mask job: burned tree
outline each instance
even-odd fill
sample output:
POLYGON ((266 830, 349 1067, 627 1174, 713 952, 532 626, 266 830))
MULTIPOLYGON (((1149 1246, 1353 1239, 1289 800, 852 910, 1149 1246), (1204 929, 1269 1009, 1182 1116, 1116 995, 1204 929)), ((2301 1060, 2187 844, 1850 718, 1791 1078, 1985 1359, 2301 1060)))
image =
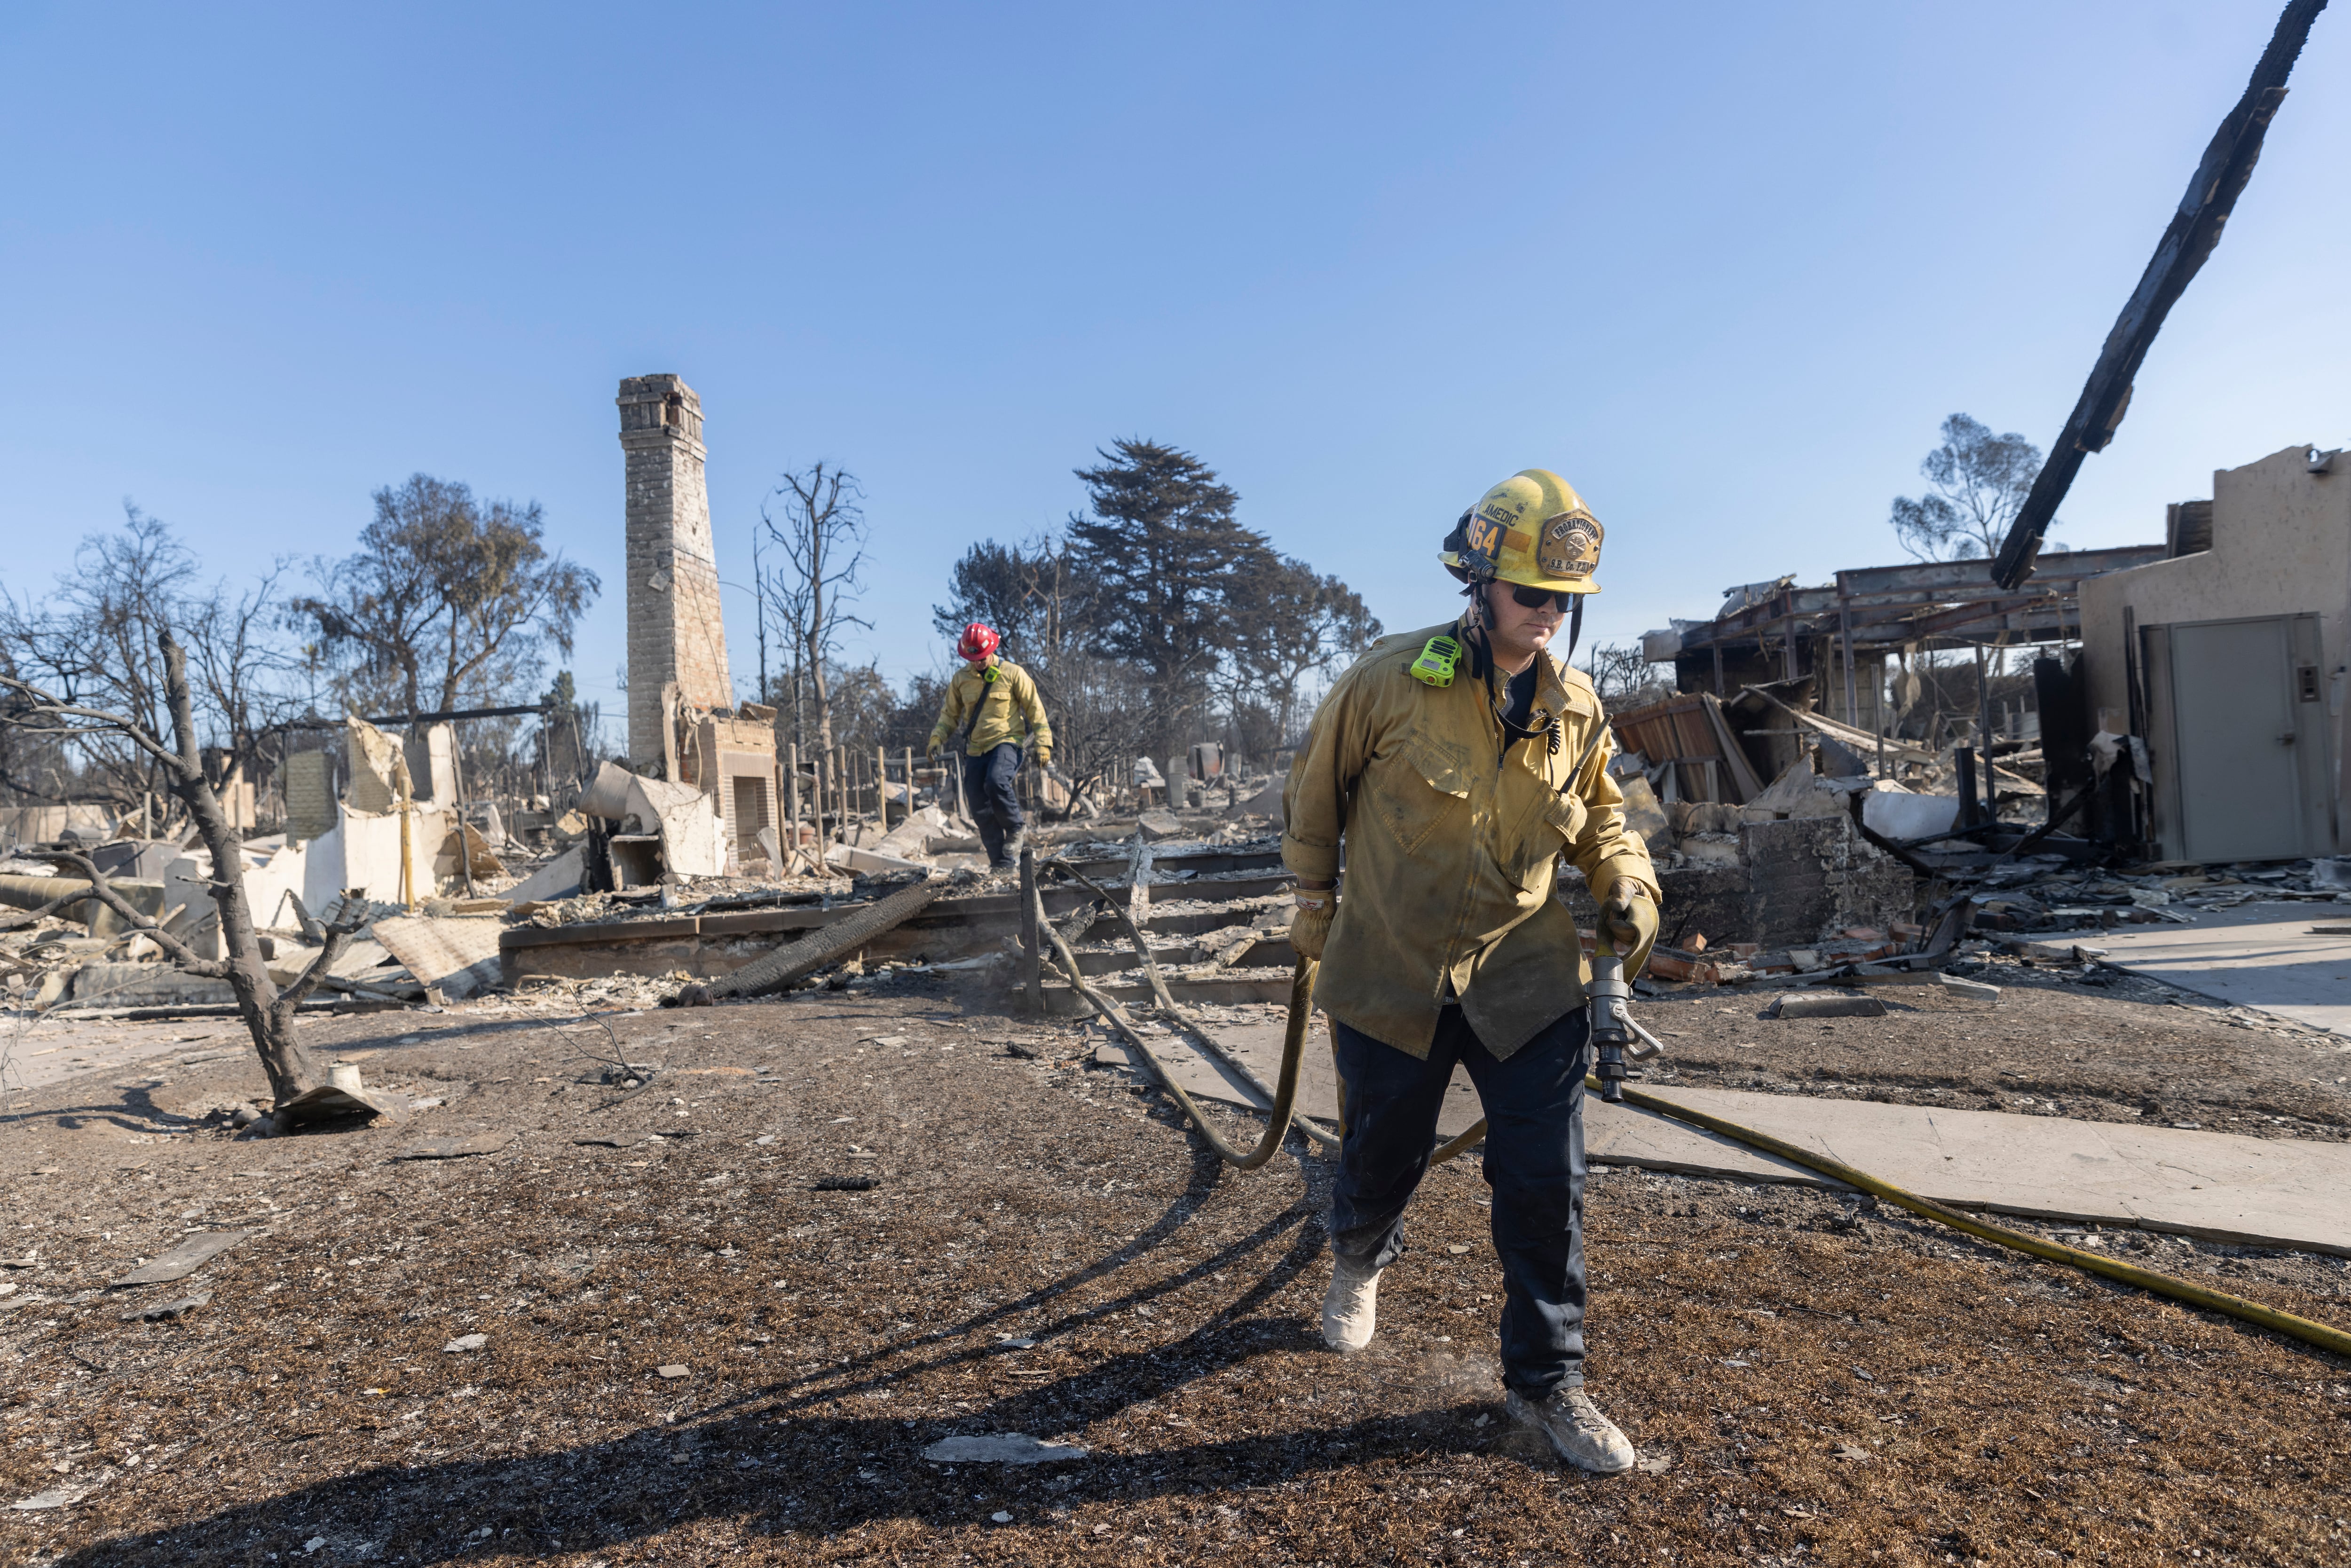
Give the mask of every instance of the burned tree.
POLYGON ((212 861, 210 893, 219 917, 224 959, 204 959, 155 920, 136 909, 86 855, 68 851, 54 857, 89 883, 94 896, 168 954, 185 973, 228 981, 279 1106, 318 1085, 313 1065, 295 1029, 295 1009, 320 983, 359 927, 351 923, 326 925, 320 952, 295 981, 280 990, 268 973, 244 884, 239 836, 203 767, 187 653, 167 624, 154 628, 155 651, 161 664, 161 696, 171 723, 171 745, 135 716, 77 703, 16 675, 0 674, 0 724, 14 731, 72 743, 129 747, 152 763, 163 786, 186 811, 212 861))
MULTIPOLYGON (((198 562, 163 522, 130 505, 120 531, 89 535, 76 553, 74 570, 44 593, 0 594, 0 672, 39 686, 64 702, 131 718, 151 735, 163 733, 170 723, 158 632, 173 626, 187 653, 193 706, 218 746, 212 749, 218 778, 255 777, 273 731, 298 705, 290 683, 297 664, 277 633, 287 611, 278 585, 286 566, 281 560, 248 589, 235 592, 225 580, 201 591, 198 562)), ((164 779, 153 758, 122 738, 89 735, 71 747, 77 759, 69 766, 57 737, 13 731, 0 763, 0 788, 27 798, 107 802, 152 834, 164 832, 164 779)))
POLYGON ((785 473, 761 509, 767 536, 782 549, 786 563, 773 574, 771 598, 789 626, 792 649, 793 727, 805 743, 809 737, 801 727, 800 693, 807 690, 813 709, 815 749, 819 759, 830 758, 835 740, 831 682, 842 627, 871 624, 846 609, 857 591, 866 531, 857 479, 846 471, 820 461, 804 471, 785 473))

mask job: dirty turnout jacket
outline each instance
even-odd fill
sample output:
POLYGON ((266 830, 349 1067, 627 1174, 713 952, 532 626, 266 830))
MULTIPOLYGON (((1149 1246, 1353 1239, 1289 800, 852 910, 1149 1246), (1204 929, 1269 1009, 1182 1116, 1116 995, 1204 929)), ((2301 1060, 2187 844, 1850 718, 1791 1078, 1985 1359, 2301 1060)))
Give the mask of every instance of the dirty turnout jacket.
POLYGON ((999 659, 996 666, 998 678, 992 683, 984 680, 979 667, 967 665, 952 676, 940 715, 927 746, 943 750, 977 704, 979 709, 965 749, 968 756, 983 756, 1000 744, 1020 742, 1024 729, 1033 735, 1040 758, 1050 758, 1053 736, 1034 680, 1019 665, 999 659))
POLYGON ((1645 843, 1625 825, 1622 795, 1606 769, 1613 747, 1601 706, 1586 675, 1541 653, 1529 738, 1511 743, 1500 719, 1508 681, 1478 677, 1467 653, 1450 687, 1432 688, 1407 672, 1428 638, 1458 628, 1436 626, 1382 640, 1340 678, 1319 709, 1285 787, 1284 862, 1302 879, 1336 877, 1345 842, 1345 878, 1316 989, 1316 1001, 1361 1033, 1426 1059, 1443 1004, 1457 998, 1485 1048, 1503 1059, 1582 1002, 1585 968, 1573 917, 1554 894, 1557 860, 1570 858, 1599 897, 1621 875, 1659 891, 1645 843))

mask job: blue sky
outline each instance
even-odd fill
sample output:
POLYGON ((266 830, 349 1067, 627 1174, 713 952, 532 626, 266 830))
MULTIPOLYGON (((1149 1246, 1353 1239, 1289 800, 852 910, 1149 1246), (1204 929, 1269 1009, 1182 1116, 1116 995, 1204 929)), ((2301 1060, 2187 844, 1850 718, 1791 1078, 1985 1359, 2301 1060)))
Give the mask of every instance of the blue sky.
MULTIPOLYGON (((553 539, 607 581, 575 659, 585 695, 611 699, 622 648, 620 376, 675 371, 703 397, 722 576, 747 582, 750 528, 778 471, 824 457, 862 476, 876 538, 855 655, 899 674, 935 663, 928 610, 968 541, 1028 535, 1081 502, 1071 470, 1128 434, 1185 445, 1221 470, 1276 546, 1349 580, 1398 629, 1451 612, 1432 552, 1449 519, 1496 478, 1533 464, 1567 474, 1610 530, 1590 634, 1614 640, 1712 607, 1728 584, 1898 559, 1885 516, 1954 409, 2048 444, 2209 137, 2274 25, 2273 3, 1625 5, 87 6, 20 0, 0 11, 0 122, 12 152, 0 318, 0 581, 38 588, 129 498, 176 525, 214 571, 350 548, 375 487, 421 470, 545 506, 553 539)), ((2210 474, 2299 442, 2351 444, 2351 16, 2322 15, 2245 200, 2147 362, 2120 438, 2084 466, 2058 538, 2078 548, 2159 538, 2164 502, 2210 494, 2210 474)), ((735 596, 728 630, 738 676, 754 666, 747 595, 735 596)))

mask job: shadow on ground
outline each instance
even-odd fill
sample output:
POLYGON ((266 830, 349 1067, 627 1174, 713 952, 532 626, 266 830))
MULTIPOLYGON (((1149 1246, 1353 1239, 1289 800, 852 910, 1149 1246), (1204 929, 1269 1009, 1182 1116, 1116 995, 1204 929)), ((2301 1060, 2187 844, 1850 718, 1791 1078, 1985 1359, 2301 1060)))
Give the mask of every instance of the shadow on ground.
POLYGON ((1175 1234, 1217 1183, 1219 1163, 1196 1139, 1188 1186, 1134 1241, 1031 1292, 935 1332, 890 1340, 866 1354, 807 1376, 781 1379, 612 1439, 526 1456, 374 1466, 150 1533, 113 1536, 54 1561, 76 1568, 213 1560, 265 1561, 268 1552, 318 1560, 439 1563, 474 1553, 593 1552, 713 1521, 736 1537, 790 1538, 809 1544, 888 1521, 935 1531, 982 1526, 998 1511, 1032 1525, 1065 1507, 1271 1483, 1330 1469, 1492 1444, 1471 1426, 1474 1397, 1393 1417, 1321 1425, 1286 1410, 1260 1434, 1186 1445, 1171 1424, 1147 1427, 1143 1447, 1051 1467, 937 1466, 921 1458, 923 1448, 951 1434, 1087 1432, 1201 1380, 1276 1357, 1321 1353, 1308 1323, 1260 1314, 1323 1250, 1317 1163, 1300 1158, 1309 1180, 1300 1201, 1178 1272, 1033 1325, 1071 1291, 1145 1259, 1175 1234), (1253 1265, 1256 1270, 1191 1333, 942 1416, 908 1419, 842 1415, 841 1407, 934 1373, 974 1369, 1004 1348, 973 1339, 1008 1321, 1023 1321, 1041 1343, 1138 1307, 1253 1265))

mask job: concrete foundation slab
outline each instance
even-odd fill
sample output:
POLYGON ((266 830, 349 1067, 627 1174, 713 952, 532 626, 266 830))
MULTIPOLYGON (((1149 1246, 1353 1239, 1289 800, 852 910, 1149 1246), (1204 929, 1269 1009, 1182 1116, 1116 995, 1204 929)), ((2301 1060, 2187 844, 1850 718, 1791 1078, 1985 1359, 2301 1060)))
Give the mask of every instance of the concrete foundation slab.
POLYGON ((2106 963, 2220 1001, 2265 1010, 2312 1027, 2351 1036, 2351 937, 2312 932, 2342 906, 2321 903, 2273 903, 2199 913, 2189 925, 2161 925, 2035 936, 2034 941, 2060 949, 2075 945, 2102 950, 2106 963))
MULTIPOLYGON (((1817 1152, 1936 1201, 1980 1211, 2139 1228, 2240 1244, 2294 1248, 2351 1257, 2351 1145, 1981 1112, 1726 1091, 1677 1089, 1653 1092, 1817 1152)), ((1590 1163, 1829 1186, 1838 1186, 1810 1170, 1654 1113, 1604 1103, 1593 1094, 1585 1101, 1586 1152, 1590 1163)), ((1231 1075, 1172 1034, 1155 1038, 1155 1047, 1194 1093, 1263 1110, 1263 1102, 1231 1075)), ((1334 1120, 1337 1099, 1323 1021, 1320 1018, 1302 1071, 1301 1103, 1310 1115, 1334 1120)), ((1279 1070, 1282 1030, 1270 1025, 1218 1030, 1217 1038, 1271 1084, 1279 1070)), ((1447 1137, 1475 1122, 1480 1110, 1465 1073, 1457 1071, 1438 1127, 1447 1137)))

